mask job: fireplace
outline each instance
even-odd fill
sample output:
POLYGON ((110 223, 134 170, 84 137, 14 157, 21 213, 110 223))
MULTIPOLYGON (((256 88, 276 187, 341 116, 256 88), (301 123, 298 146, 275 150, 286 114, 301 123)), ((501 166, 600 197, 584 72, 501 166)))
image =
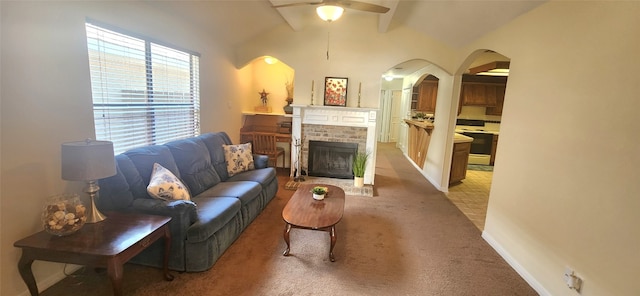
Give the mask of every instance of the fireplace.
POLYGON ((352 166, 353 161, 359 145, 355 143, 329 142, 325 141, 313 141, 309 140, 309 153, 308 160, 309 176, 326 177, 345 179, 353 179, 352 166))
MULTIPOLYGON (((331 142, 333 144, 351 143, 356 145, 355 151, 371 153, 371 157, 367 164, 363 183, 373 185, 375 172, 376 128, 377 109, 328 106, 304 105, 293 105, 292 122, 292 137, 294 141, 292 145, 292 163, 298 163, 297 167, 291 169, 291 176, 295 176, 296 172, 305 172, 311 176, 312 167, 317 165, 318 158, 312 159, 310 155, 310 142, 315 141, 331 142)), ((350 167, 342 168, 343 172, 339 178, 352 179, 353 177, 351 168, 353 156, 349 161, 346 156, 341 156, 345 160, 338 160, 325 166, 332 165, 331 169, 324 167, 318 167, 319 170, 329 170, 334 171, 336 166, 341 166, 343 162, 350 167)), ((332 153, 338 150, 331 148, 332 153)))

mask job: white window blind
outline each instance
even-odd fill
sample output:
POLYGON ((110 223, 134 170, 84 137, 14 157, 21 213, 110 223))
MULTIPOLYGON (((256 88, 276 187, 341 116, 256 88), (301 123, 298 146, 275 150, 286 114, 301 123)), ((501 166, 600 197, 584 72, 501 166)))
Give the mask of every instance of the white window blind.
POLYGON ((199 59, 198 55, 171 48, 146 40, 119 33, 90 23, 86 23, 87 41, 88 47, 96 139, 113 141, 115 153, 120 153, 132 148, 155 144, 162 144, 172 140, 196 136, 200 133, 199 59))

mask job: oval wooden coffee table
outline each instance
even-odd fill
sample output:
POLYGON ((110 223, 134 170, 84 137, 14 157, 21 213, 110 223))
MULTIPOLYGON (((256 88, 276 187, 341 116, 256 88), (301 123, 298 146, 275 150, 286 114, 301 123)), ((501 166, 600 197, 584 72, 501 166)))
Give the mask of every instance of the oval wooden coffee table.
POLYGON ((345 192, 340 188, 335 186, 322 184, 301 184, 284 208, 282 214, 283 218, 286 223, 284 233, 284 237, 287 247, 283 254, 284 256, 288 256, 290 252, 290 241, 289 234, 292 227, 312 230, 329 231, 331 240, 330 251, 329 255, 330 261, 335 262, 333 251, 336 241, 336 236, 335 225, 343 218, 344 208, 345 192), (315 186, 323 186, 328 188, 328 192, 323 200, 315 200, 312 196, 311 189, 315 186))

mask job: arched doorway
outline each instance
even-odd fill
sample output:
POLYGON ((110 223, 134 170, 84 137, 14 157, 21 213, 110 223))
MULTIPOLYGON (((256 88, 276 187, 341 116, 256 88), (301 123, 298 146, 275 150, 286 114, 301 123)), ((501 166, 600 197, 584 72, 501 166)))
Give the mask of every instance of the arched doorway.
MULTIPOLYGON (((451 183, 447 195, 452 202, 481 230, 483 231, 496 157, 498 151, 499 135, 506 87, 508 78, 509 58, 493 51, 487 50, 482 50, 470 56, 462 73, 462 81, 455 133, 472 138, 465 179, 451 183)), ((451 162, 457 162, 454 158, 451 162)))

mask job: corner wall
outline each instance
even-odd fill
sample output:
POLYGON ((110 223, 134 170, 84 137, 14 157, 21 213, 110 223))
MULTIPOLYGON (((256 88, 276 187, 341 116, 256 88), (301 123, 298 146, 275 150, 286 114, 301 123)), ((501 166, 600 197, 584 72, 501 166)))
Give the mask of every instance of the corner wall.
MULTIPOLYGON (((1 242, 0 247, 1 295, 26 295, 28 291, 17 270, 17 264, 21 251, 12 245, 15 241, 41 230, 40 213, 47 196, 68 192, 83 195, 81 182, 66 182, 60 178, 60 143, 94 137, 94 129, 85 28, 85 18, 91 18, 200 53, 201 84, 202 132, 226 130, 233 137, 238 137, 241 110, 236 102, 239 87, 229 48, 225 48, 210 39, 210 35, 173 16, 160 12, 145 2, 30 1, 1 1, 1 8, 1 94, 2 102, 0 132, 2 145, 1 156, 0 223, 1 242)), ((33 269, 40 291, 63 277, 62 264, 35 261, 33 269)))
POLYGON ((552 1, 542 5, 468 47, 460 58, 464 61, 471 52, 483 48, 495 50, 511 58, 511 70, 505 98, 498 149, 485 228, 483 235, 542 295, 579 295, 573 290, 568 289, 562 278, 565 267, 572 267, 584 281, 581 295, 640 295, 640 283, 637 278, 640 261, 638 254, 640 215, 640 186, 638 181, 640 121, 636 120, 640 104, 640 85, 638 81, 640 42, 640 3, 619 1, 577 2, 552 1))

